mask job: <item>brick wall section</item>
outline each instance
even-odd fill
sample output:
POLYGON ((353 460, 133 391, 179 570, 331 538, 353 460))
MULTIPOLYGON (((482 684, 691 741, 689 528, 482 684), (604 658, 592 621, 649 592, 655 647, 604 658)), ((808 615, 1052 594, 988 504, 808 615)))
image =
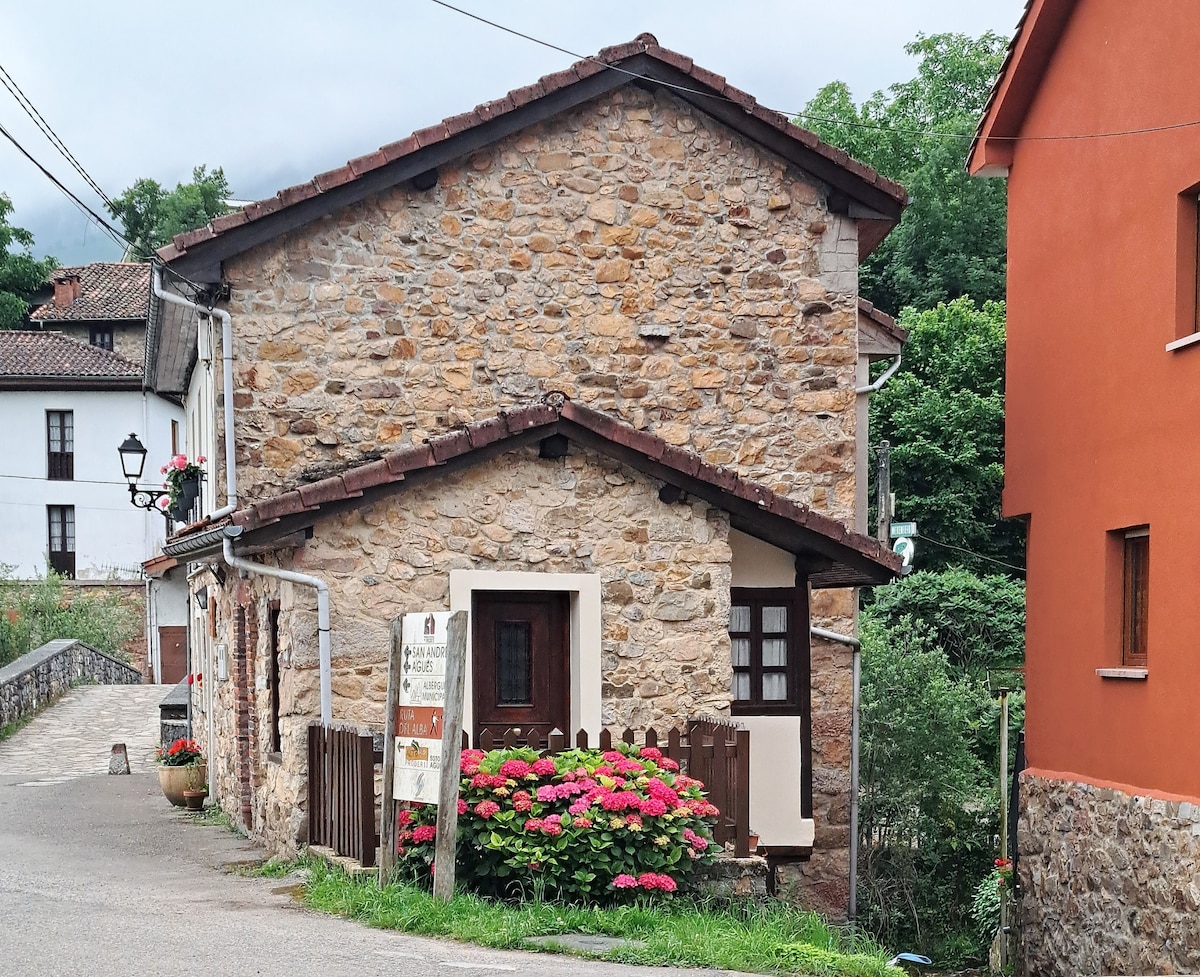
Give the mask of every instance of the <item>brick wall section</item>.
POLYGON ((226 267, 236 328, 239 491, 248 503, 322 473, 556 389, 705 456, 849 522, 854 511, 857 240, 854 222, 828 212, 821 185, 669 96, 628 90, 529 129, 439 172, 439 184, 428 192, 392 189, 234 259, 226 267))
POLYGON ((236 614, 236 654, 234 695, 236 703, 236 743, 238 793, 242 822, 248 831, 254 831, 254 788, 256 780, 255 771, 261 753, 255 741, 257 730, 257 713, 255 701, 255 659, 258 654, 258 624, 257 605, 252 599, 248 599, 238 606, 236 614))

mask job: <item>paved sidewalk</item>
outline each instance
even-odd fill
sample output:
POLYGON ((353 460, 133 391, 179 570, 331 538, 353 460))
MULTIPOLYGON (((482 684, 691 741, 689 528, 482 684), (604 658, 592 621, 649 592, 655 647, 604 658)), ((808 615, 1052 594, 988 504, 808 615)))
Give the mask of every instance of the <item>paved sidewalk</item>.
POLYGON ((147 771, 154 767, 154 753, 160 738, 158 705, 171 689, 168 685, 95 685, 77 687, 39 715, 27 726, 0 743, 0 775, 34 775, 46 782, 65 780, 88 774, 107 773, 112 744, 126 743, 132 772, 147 771))

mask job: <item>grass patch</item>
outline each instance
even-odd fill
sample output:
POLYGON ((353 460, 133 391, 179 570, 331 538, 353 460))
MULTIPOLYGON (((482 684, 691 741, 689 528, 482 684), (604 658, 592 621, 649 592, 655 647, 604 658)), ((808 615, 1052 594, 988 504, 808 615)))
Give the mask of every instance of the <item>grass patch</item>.
POLYGON ((238 874, 248 877, 267 878, 282 878, 302 870, 310 869, 316 861, 305 856, 301 856, 298 860, 287 860, 272 858, 254 866, 245 866, 239 869, 238 874))
POLYGON ((219 805, 214 803, 208 805, 200 812, 182 812, 192 823, 203 826, 223 827, 232 833, 245 837, 245 833, 219 805))
POLYGON ((37 710, 18 719, 0 728, 0 742, 10 737, 30 723, 42 710, 37 710))
POLYGON ((436 902, 428 891, 408 884, 395 884, 381 890, 373 879, 356 879, 318 859, 311 859, 303 900, 310 908, 363 921, 370 926, 429 936, 445 936, 500 949, 524 948, 528 937, 575 933, 618 937, 642 942, 642 946, 619 947, 598 958, 621 963, 683 967, 702 967, 772 974, 804 973, 821 977, 882 977, 898 973, 885 965, 887 956, 879 947, 828 925, 816 914, 779 902, 768 905, 703 903, 681 899, 664 903, 640 903, 612 908, 575 907, 535 901, 511 905, 461 893, 448 903, 436 902))

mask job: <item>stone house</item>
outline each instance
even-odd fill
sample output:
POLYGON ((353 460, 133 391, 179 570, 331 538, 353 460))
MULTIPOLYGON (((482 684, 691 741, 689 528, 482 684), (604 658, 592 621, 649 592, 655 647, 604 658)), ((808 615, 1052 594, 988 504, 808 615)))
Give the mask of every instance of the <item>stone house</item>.
POLYGON ((207 568, 192 573, 194 660, 209 662, 197 711, 208 734, 215 796, 274 850, 289 851, 305 840, 305 730, 323 711, 336 722, 381 725, 390 621, 409 609, 469 609, 473 615, 467 727, 662 728, 702 713, 734 716, 751 729, 751 821, 802 901, 844 914, 849 866, 851 650, 809 638, 810 622, 852 634, 857 586, 889 580, 899 567, 893 555, 865 536, 865 400, 868 360, 897 354, 903 335, 889 318, 857 300, 857 264, 900 218, 905 191, 645 35, 179 237, 163 251, 163 295, 209 289, 216 309, 162 322, 161 341, 180 349, 187 329, 199 336, 193 369, 178 378, 194 443, 218 461, 210 479, 227 482, 227 503, 167 542, 166 555, 207 568), (264 574, 281 570, 321 578, 329 605, 328 661, 322 662, 321 603, 310 586, 264 574))

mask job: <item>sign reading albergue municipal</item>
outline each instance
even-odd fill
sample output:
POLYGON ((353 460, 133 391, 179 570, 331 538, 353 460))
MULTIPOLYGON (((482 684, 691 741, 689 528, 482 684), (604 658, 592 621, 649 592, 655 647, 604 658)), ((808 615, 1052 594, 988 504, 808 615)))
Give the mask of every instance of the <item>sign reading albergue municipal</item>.
POLYGON ((437 804, 441 762, 445 690, 447 631, 451 612, 406 613, 402 620, 401 660, 395 720, 395 769, 393 787, 393 799, 437 804))

